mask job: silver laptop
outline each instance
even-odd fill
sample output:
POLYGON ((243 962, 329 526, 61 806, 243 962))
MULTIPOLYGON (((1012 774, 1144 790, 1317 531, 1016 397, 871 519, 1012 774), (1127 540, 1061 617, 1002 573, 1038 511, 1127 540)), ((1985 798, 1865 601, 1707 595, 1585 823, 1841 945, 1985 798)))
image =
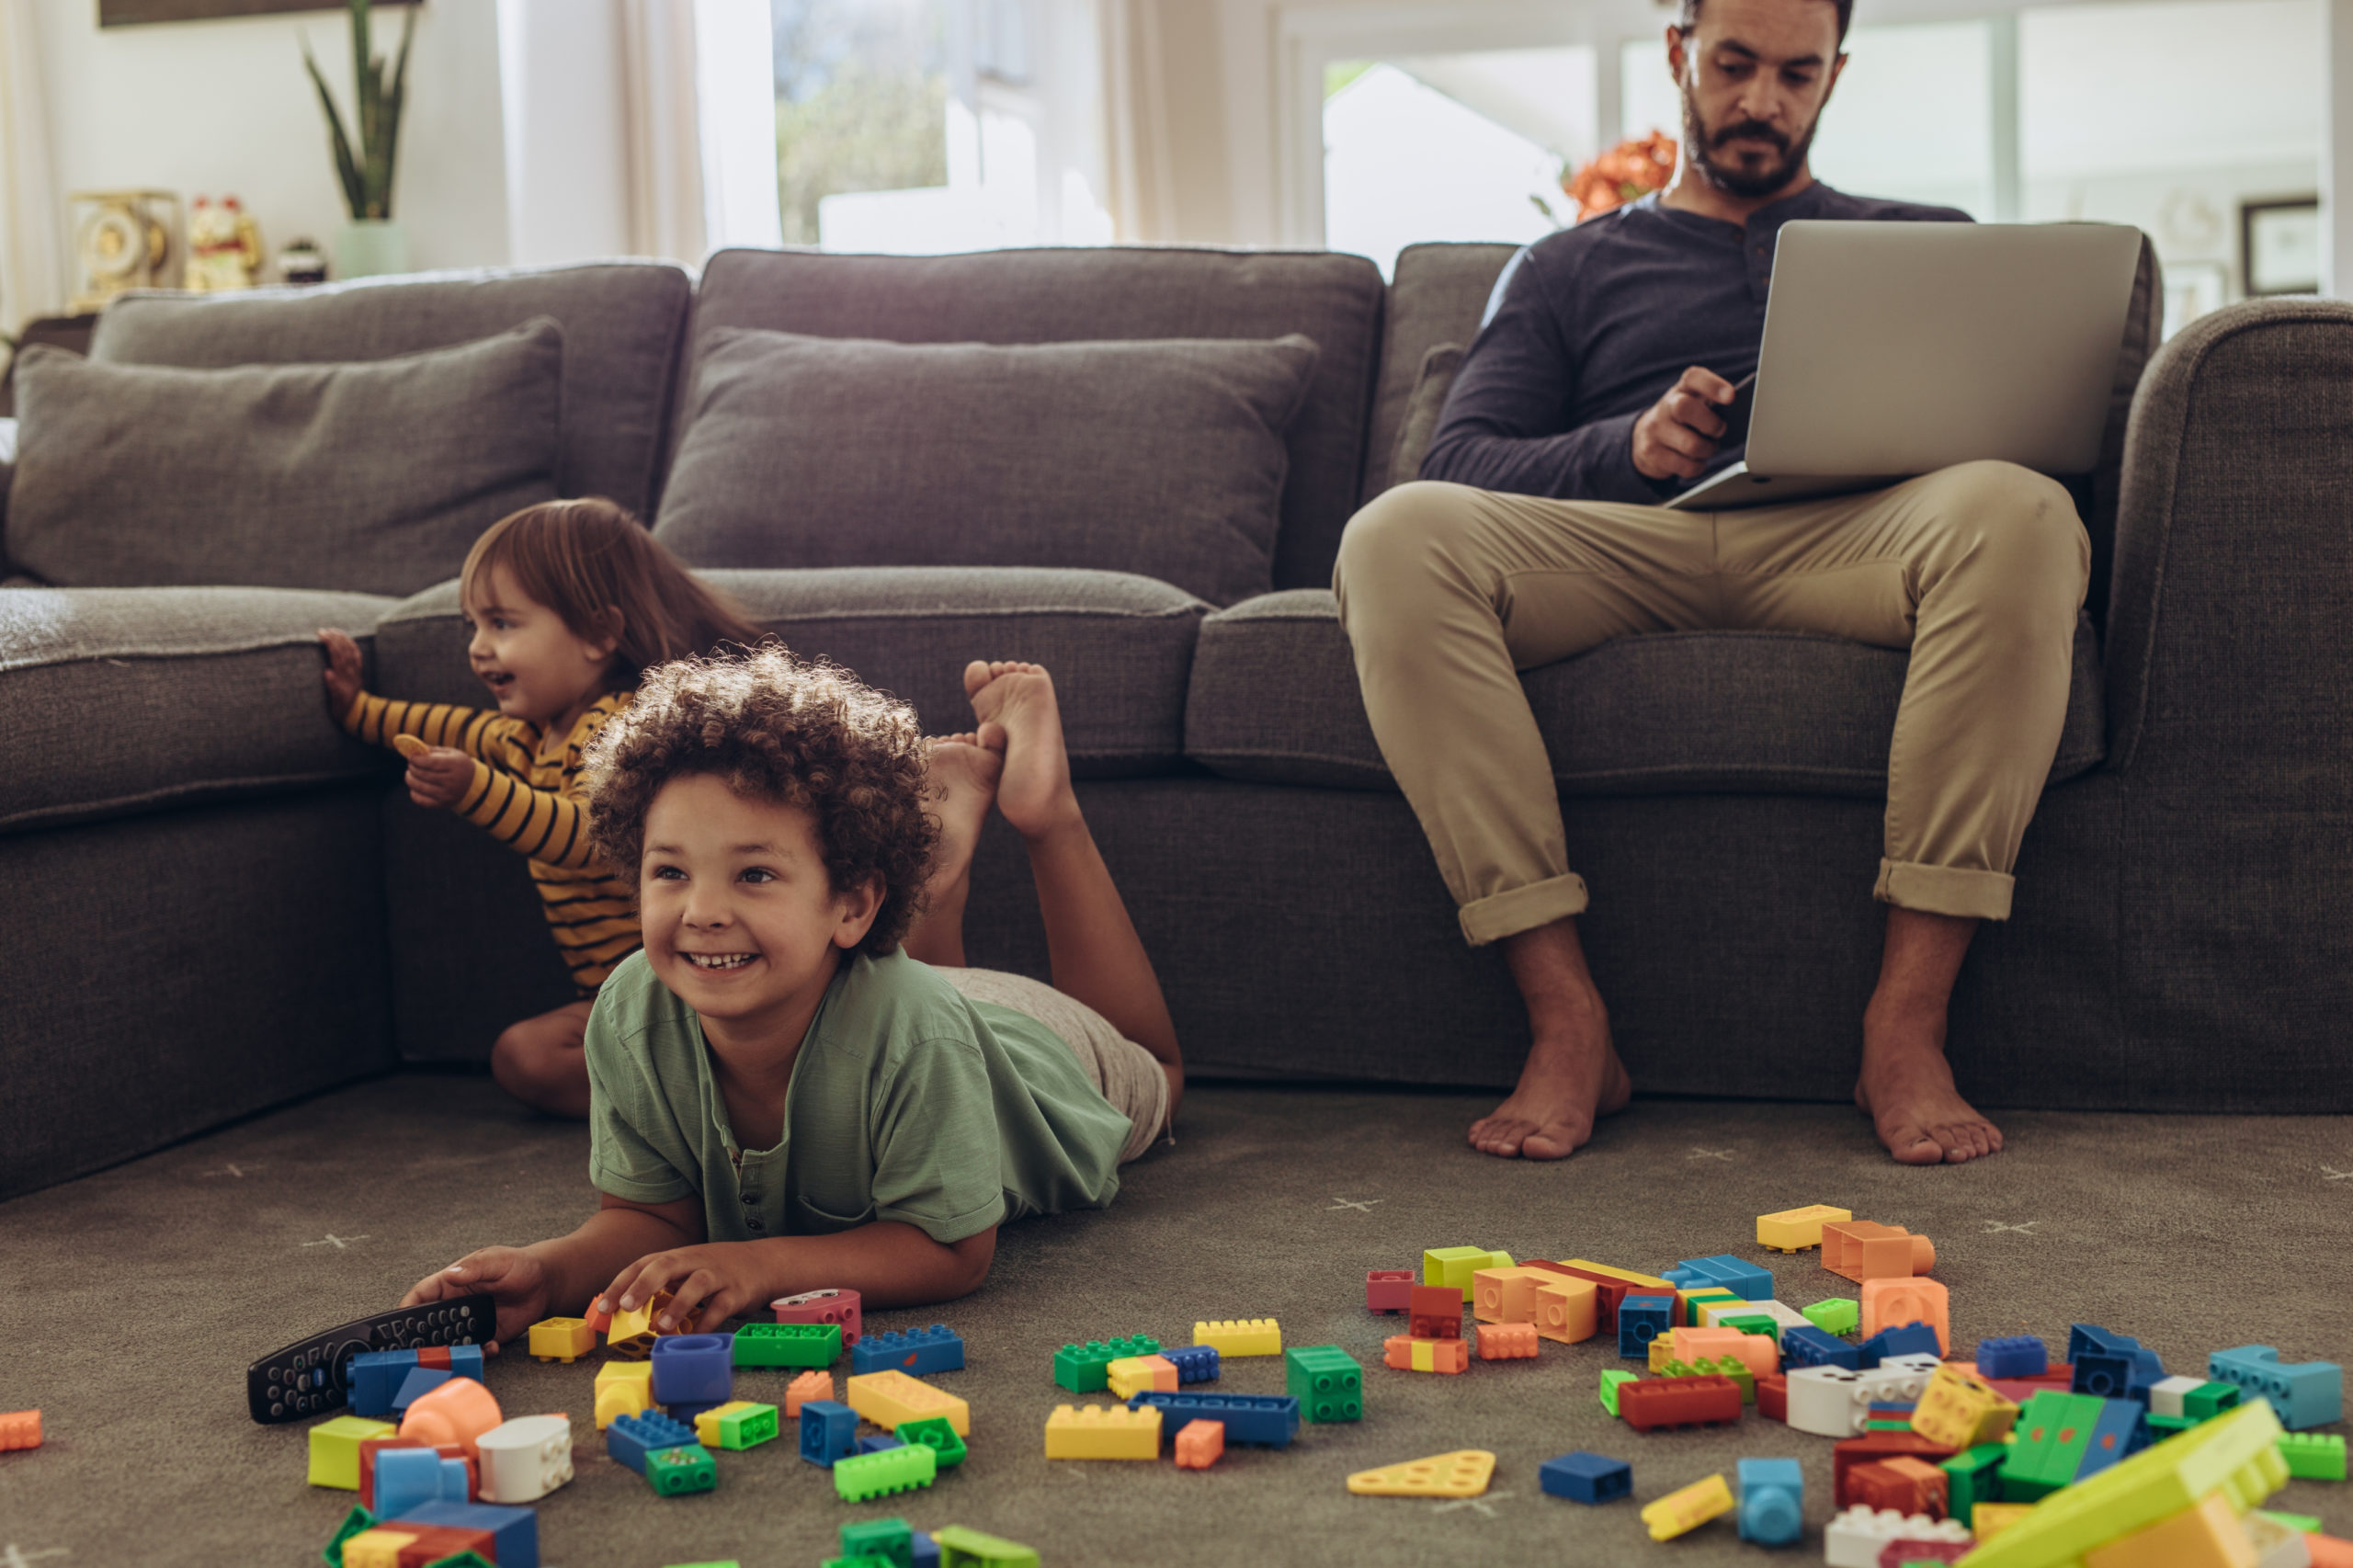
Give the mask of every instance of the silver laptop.
POLYGON ((1793 221, 1780 230, 1743 460, 1704 479, 1666 504, 1681 509, 1730 509, 1872 489, 1965 461, 1998 458, 2057 477, 2095 469, 2142 243, 2138 230, 2123 225, 1793 221))

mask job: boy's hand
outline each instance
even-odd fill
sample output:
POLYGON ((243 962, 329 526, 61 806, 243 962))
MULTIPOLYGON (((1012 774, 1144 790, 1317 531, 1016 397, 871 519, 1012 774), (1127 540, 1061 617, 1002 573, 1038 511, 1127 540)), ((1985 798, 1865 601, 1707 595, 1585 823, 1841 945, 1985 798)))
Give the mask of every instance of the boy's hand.
POLYGON ((412 754, 402 748, 410 758, 405 781, 414 802, 433 809, 449 809, 457 804, 473 779, 474 761, 466 753, 451 748, 427 748, 412 754))
POLYGON ((496 1305, 495 1338, 488 1349, 494 1354, 499 1346, 527 1333, 530 1325, 551 1315, 547 1277, 540 1259, 524 1249, 494 1245, 478 1250, 416 1283, 397 1305, 404 1308, 479 1293, 490 1293, 496 1305))
POLYGON ((328 660, 324 676, 333 720, 340 725, 361 688, 362 663, 359 648, 351 637, 339 630, 323 629, 316 633, 328 660))
POLYGON ((664 1290, 671 1290, 674 1299, 661 1325, 666 1331, 677 1329, 700 1305, 702 1324, 714 1333, 720 1324, 769 1299, 758 1274, 756 1259, 749 1244, 710 1244, 647 1255, 621 1269, 601 1298, 608 1309, 633 1312, 664 1290))

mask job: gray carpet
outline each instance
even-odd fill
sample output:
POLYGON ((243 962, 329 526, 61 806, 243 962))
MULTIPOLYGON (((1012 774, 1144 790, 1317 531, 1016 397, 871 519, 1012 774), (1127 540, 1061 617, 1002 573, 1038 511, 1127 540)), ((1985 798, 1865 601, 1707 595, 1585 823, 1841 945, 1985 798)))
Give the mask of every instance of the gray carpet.
MULTIPOLYGON (((1180 1143, 1137 1165, 1112 1210, 1008 1227, 985 1290, 933 1312, 875 1315, 876 1327, 945 1320, 967 1339, 971 1369, 938 1379, 974 1408, 972 1457, 930 1491, 853 1509, 787 1443, 720 1458, 716 1494, 665 1500, 606 1459, 589 1421, 592 1369, 499 1358, 488 1381, 509 1414, 568 1411, 578 1433, 579 1478, 540 1506, 543 1560, 553 1568, 636 1568, 736 1557, 747 1568, 804 1568, 833 1553, 841 1521, 901 1512, 921 1527, 960 1522, 1034 1544, 1050 1564, 1516 1562, 1566 1544, 1574 1561, 1631 1561, 1648 1549, 1634 1506, 1751 1454, 1802 1457, 1812 1561, 1829 1511, 1828 1444, 1750 1415, 1735 1427, 1643 1437, 1604 1416, 1593 1398, 1597 1369, 1621 1364, 1597 1341, 1446 1378, 1382 1369, 1380 1341, 1401 1324, 1362 1311, 1363 1271, 1415 1262, 1425 1246, 1477 1244, 1653 1269, 1693 1255, 1732 1251, 1769 1264, 1792 1304, 1853 1291, 1809 1255, 1776 1258, 1752 1244, 1757 1212, 1824 1201, 1934 1237, 1960 1342, 2025 1331, 2060 1339, 2075 1318, 2138 1335, 2177 1370, 2200 1371, 2210 1348, 2261 1341, 2296 1359, 2353 1353, 2344 1269, 2353 1219, 2353 1119, 2009 1115, 2010 1152, 1962 1169, 1904 1170, 1882 1158, 1859 1116, 1836 1108, 1643 1101, 1565 1165, 1501 1163, 1469 1152, 1460 1131, 1486 1098, 1204 1086, 1188 1097, 1180 1143), (1214 1471, 1042 1460, 1051 1351, 1065 1340, 1141 1331, 1185 1344, 1195 1318, 1278 1315, 1289 1344, 1339 1343, 1368 1366, 1365 1421, 1306 1428, 1289 1451, 1233 1451, 1214 1471), (1491 1493, 1475 1506, 1348 1496, 1349 1471, 1469 1446, 1501 1456, 1491 1493), (1539 1493, 1538 1462, 1579 1447, 1631 1460, 1637 1501, 1593 1511, 1539 1493)), ((0 1562, 51 1568, 310 1562, 353 1496, 305 1486, 303 1427, 255 1426, 243 1411, 243 1367, 278 1344, 379 1307, 472 1244, 534 1240, 576 1222, 586 1200, 584 1131, 529 1119, 482 1079, 416 1075, 356 1087, 0 1208, 0 1409, 44 1408, 48 1446, 0 1456, 0 1562)), ((2296 1482, 2274 1503, 2353 1531, 2343 1487, 2296 1482)), ((1718 1520, 1675 1548, 1678 1563, 1712 1564, 1751 1552, 1718 1520)), ((1225 1391, 1281 1392, 1279 1360, 1229 1362, 1225 1391)))

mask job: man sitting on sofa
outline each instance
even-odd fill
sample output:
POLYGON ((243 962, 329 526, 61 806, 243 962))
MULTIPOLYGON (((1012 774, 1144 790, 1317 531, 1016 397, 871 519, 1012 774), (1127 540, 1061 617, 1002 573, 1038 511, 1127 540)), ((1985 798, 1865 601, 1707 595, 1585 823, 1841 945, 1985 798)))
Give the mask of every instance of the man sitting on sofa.
POLYGON ((1963 220, 1961 212, 1846 196, 1813 180, 1806 156, 1818 118, 1841 69, 1851 0, 1686 0, 1667 46, 1685 109, 1680 164, 1665 191, 1528 246, 1507 267, 1493 313, 1463 362, 1420 474, 1375 499, 1349 523, 1334 577, 1375 737, 1430 840, 1471 943, 1499 942, 1528 1008, 1534 1042, 1514 1093, 1468 1134, 1487 1153, 1560 1159, 1631 1093, 1576 932, 1587 889, 1571 869, 1546 747, 1515 672, 1576 654, 1615 636, 1708 627, 1808 631, 1912 651, 1893 740, 1878 898, 1890 905, 1880 978, 1865 1013, 1858 1101, 1897 1161, 1959 1163, 2000 1150, 2001 1132, 1959 1096, 1943 1051, 1949 994, 1977 922, 2008 916, 2015 858, 2061 737, 2090 546, 2068 495, 2055 482, 2006 463, 1963 464, 1875 493, 1715 515, 1661 507, 1686 483, 1734 458, 1718 412, 1756 362, 1776 234, 1790 219, 1963 220))

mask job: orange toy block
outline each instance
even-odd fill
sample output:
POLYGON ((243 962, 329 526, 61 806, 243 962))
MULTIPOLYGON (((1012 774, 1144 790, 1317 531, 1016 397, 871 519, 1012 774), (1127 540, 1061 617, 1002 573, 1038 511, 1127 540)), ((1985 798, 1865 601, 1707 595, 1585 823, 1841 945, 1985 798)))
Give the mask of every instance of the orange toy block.
POLYGON ((1779 1370, 1779 1355, 1775 1342, 1767 1335, 1746 1334, 1738 1329, 1720 1326, 1704 1328, 1686 1327, 1674 1330, 1674 1356, 1688 1362, 1701 1358, 1716 1359, 1725 1356, 1735 1357, 1756 1377, 1765 1377, 1779 1370))
POLYGON ((1916 1321, 1928 1324, 1935 1331, 1939 1355, 1950 1347, 1949 1306, 1948 1287, 1934 1279, 1909 1276, 1870 1278, 1860 1284, 1860 1333, 1865 1339, 1885 1328, 1899 1327, 1916 1321))
POLYGON ((1534 1324, 1540 1336, 1563 1343, 1578 1343, 1595 1336, 1598 1315, 1598 1288, 1593 1281, 1555 1276, 1540 1286, 1536 1293, 1534 1324))
POLYGON ((1468 1370, 1469 1346, 1464 1340, 1418 1338, 1408 1335, 1396 1335, 1384 1340, 1384 1364, 1392 1369, 1454 1374, 1468 1370))
POLYGON ((1477 1330, 1478 1354, 1482 1359, 1532 1358, 1539 1355, 1538 1334, 1534 1324, 1512 1322, 1483 1324, 1477 1330))
POLYGON ((0 1451, 38 1448, 42 1444, 41 1412, 37 1409, 0 1414, 0 1451))
POLYGON ((832 1373, 822 1369, 813 1369, 801 1373, 792 1379, 787 1386, 784 1403, 784 1415, 787 1420, 798 1420, 802 1403, 808 1401, 831 1402, 835 1398, 832 1373))
POLYGON ((419 1397, 409 1405, 398 1435, 435 1446, 457 1444, 470 1459, 477 1456, 479 1437, 504 1422, 498 1403, 483 1383, 467 1377, 454 1377, 419 1397))
POLYGON ((1536 1292, 1559 1276, 1526 1266, 1476 1270, 1472 1276, 1472 1316, 1481 1323, 1535 1323, 1537 1310, 1536 1292))
POLYGON ((1927 1237, 1912 1235, 1902 1228, 1861 1221, 1824 1222, 1822 1229, 1823 1265, 1826 1269, 1859 1283, 1881 1278, 1905 1278, 1931 1273, 1935 1260, 1934 1244, 1927 1237))
POLYGON ((1174 1442, 1175 1462, 1178 1468, 1203 1470, 1212 1467, 1223 1452, 1224 1423, 1195 1418, 1176 1433, 1174 1442))
POLYGON ((2187 1568, 2251 1568, 2257 1559, 2226 1492, 2218 1491, 2209 1494, 2200 1504, 2147 1527, 2083 1553, 2085 1568, 2138 1568, 2159 1563, 2187 1568))

